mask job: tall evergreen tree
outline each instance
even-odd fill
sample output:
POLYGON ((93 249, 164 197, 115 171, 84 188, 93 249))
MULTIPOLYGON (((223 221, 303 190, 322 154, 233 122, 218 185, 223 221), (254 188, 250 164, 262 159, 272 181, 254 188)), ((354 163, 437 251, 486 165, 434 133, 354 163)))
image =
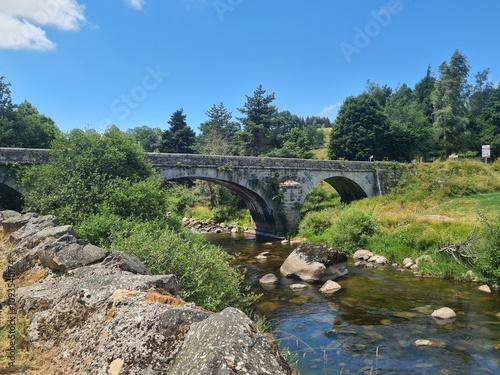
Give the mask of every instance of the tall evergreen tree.
POLYGON ((470 68, 465 56, 456 50, 451 57, 450 63, 443 62, 439 68, 440 77, 436 82, 431 97, 433 107, 434 129, 436 139, 440 148, 444 155, 448 155, 453 151, 458 151, 463 149, 465 141, 471 136, 466 132, 469 119, 468 120, 467 101, 470 89, 467 81, 470 68))
POLYGON ((269 95, 265 95, 266 92, 260 84, 259 86, 251 97, 246 95, 247 100, 243 107, 238 109, 245 117, 237 118, 243 125, 243 130, 241 136, 244 143, 244 154, 250 156, 257 156, 262 155, 271 150, 271 135, 278 111, 276 107, 271 104, 275 98, 274 93, 269 95))
POLYGON ((168 123, 170 127, 162 133, 162 142, 160 151, 166 153, 194 153, 194 147, 196 139, 195 136, 195 132, 187 125, 186 116, 181 108, 173 113, 168 123))
POLYGON ((416 83, 413 93, 418 105, 426 117, 431 126, 433 122, 433 108, 432 104, 431 95, 433 91, 436 80, 432 73, 431 66, 429 65, 426 72, 426 76, 416 83))
POLYGON ((200 152, 207 154, 229 155, 234 153, 234 139, 236 132, 241 128, 237 122, 232 121, 232 114, 224 106, 222 102, 217 106, 214 104, 210 110, 205 113, 208 118, 208 120, 199 125, 200 134, 198 138, 198 148, 200 152))

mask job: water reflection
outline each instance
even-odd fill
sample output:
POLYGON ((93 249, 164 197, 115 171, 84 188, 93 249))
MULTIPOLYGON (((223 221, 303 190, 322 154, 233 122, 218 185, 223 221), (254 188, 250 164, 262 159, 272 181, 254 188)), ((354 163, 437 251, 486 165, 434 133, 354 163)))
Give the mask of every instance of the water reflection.
POLYGON ((349 277, 336 281, 343 287, 340 291, 326 296, 318 292, 320 285, 309 285, 305 290, 293 291, 288 286, 294 282, 280 276, 279 267, 294 247, 277 243, 271 246, 245 240, 240 237, 214 235, 206 237, 212 242, 219 244, 236 257, 236 263, 247 268, 246 283, 264 296, 255 304, 255 309, 268 317, 272 324, 273 332, 282 345, 298 355, 298 367, 302 374, 500 374, 500 318, 496 316, 500 311, 500 298, 498 294, 491 295, 477 291, 477 286, 416 277, 409 272, 400 272, 390 267, 370 269, 349 266, 349 277), (451 307, 458 315, 453 321, 441 321, 431 317, 432 311, 443 306, 451 307), (279 285, 262 287, 258 279, 269 272, 279 277, 279 285), (272 255, 263 260, 258 260, 254 257, 264 251, 270 251, 272 255), (425 344, 431 346, 415 346, 417 340, 425 344))

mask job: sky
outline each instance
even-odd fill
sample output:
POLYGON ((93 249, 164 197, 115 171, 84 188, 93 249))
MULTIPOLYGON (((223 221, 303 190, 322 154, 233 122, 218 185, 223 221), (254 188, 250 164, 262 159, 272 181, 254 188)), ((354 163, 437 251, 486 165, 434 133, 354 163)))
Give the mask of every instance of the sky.
POLYGON ((261 84, 268 95, 274 93, 276 107, 300 116, 328 116, 333 120, 345 97, 359 94, 365 89, 367 80, 394 88, 404 83, 412 87, 424 76, 429 65, 437 78, 440 63, 448 61, 456 49, 466 56, 471 67, 471 83, 476 72, 490 68, 490 81, 500 83, 500 1, 494 0, 140 0, 0 0, 0 75, 11 83, 12 99, 16 103, 28 100, 65 132, 75 128, 92 128, 103 132, 111 123, 123 130, 145 125, 167 129, 171 113, 183 107, 189 126, 196 130, 207 118, 205 114, 213 105, 222 102, 235 118, 242 116, 238 110, 261 84))

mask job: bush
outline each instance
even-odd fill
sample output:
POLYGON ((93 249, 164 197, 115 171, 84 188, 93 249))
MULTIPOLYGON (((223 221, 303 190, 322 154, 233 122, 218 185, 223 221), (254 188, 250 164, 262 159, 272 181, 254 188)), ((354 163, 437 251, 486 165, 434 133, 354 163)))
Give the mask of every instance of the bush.
POLYGON ((299 233, 303 236, 313 240, 317 240, 313 237, 320 236, 333 226, 334 220, 334 216, 332 211, 314 211, 309 213, 308 213, 300 223, 299 228, 299 233))
POLYGON ((230 306, 247 307, 259 297, 254 294, 245 294, 240 288, 245 275, 240 271, 230 266, 231 256, 218 247, 213 245, 207 244, 203 238, 183 230, 174 232, 171 228, 162 226, 159 222, 137 224, 128 236, 122 233, 116 235, 112 247, 112 251, 123 251, 139 258, 152 273, 159 274, 175 274, 179 281, 181 297, 213 311, 219 311, 230 306))
POLYGON ((331 245, 341 248, 348 252, 353 252, 360 248, 365 247, 368 241, 377 231, 377 223, 375 218, 372 214, 354 208, 350 206, 342 211, 334 221, 333 227, 329 231, 331 245))
POLYGON ((475 264, 477 268, 486 278, 491 280, 496 283, 500 283, 500 213, 497 216, 484 222, 483 228, 481 229, 479 237, 474 247, 474 252, 476 257, 475 264))

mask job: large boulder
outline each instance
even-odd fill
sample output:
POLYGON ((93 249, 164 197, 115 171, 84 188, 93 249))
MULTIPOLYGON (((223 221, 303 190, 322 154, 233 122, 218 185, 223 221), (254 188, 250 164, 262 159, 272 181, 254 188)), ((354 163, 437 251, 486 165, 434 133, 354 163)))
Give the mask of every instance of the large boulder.
POLYGON ((335 248, 319 243, 310 242, 302 245, 297 248, 292 252, 281 266, 280 271, 283 275, 287 277, 300 279, 309 282, 324 282, 328 280, 333 280, 341 277, 347 275, 347 256, 345 252, 339 249, 335 248))
POLYGON ((168 373, 172 375, 178 375, 219 374, 223 375, 240 374, 267 374, 271 375, 290 374, 290 369, 279 354, 276 344, 271 342, 266 336, 260 333, 254 323, 240 310, 233 308, 228 308, 220 313, 211 316, 200 322, 192 324, 173 366, 168 373))

